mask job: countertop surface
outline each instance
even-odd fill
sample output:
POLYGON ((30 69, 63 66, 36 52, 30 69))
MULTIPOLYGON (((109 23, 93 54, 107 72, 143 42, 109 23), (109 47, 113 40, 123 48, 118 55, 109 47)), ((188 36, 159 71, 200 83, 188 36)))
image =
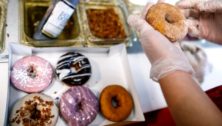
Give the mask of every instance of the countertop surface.
MULTIPOLYGON (((131 70, 135 84, 136 89, 139 96, 139 98, 143 112, 148 112, 162 108, 167 106, 160 88, 159 84, 153 81, 149 77, 149 72, 151 66, 142 49, 139 42, 134 42, 132 47, 128 48, 128 57, 131 70)), ((198 44, 203 46, 204 49, 212 66, 212 70, 205 77, 205 79, 201 86, 203 90, 207 90, 222 84, 222 77, 220 77, 222 74, 222 59, 220 58, 222 55, 222 46, 217 46, 213 44, 210 44, 204 41, 198 42, 198 44)), ((6 30, 6 49, 9 42, 19 42, 19 21, 18 0, 9 0, 8 7, 7 25, 6 30)), ((8 83, 8 63, 4 62, 5 63, 0 63, 0 80, 1 88, 0 86, 1 97, 7 97, 8 83)), ((0 115, 5 115, 8 109, 0 108, 0 115)), ((4 116, 0 116, 0 125, 4 125, 4 116)), ((7 101, 3 101, 0 97, 0 104, 6 104, 7 101)), ((1 55, 8 54, 7 50, 1 55)))

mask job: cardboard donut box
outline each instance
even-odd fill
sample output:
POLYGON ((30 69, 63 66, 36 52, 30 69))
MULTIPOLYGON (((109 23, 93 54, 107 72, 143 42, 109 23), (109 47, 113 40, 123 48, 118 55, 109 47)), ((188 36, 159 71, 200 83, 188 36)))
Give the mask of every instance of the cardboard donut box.
MULTIPOLYGON (((86 48, 64 47, 42 48, 35 48, 22 45, 13 43, 15 44, 10 44, 10 63, 9 61, 10 72, 14 63, 19 59, 25 56, 34 55, 38 56, 49 61, 55 69, 59 57, 65 53, 73 51, 80 53, 86 56, 89 60, 91 64, 92 68, 92 74, 90 78, 84 86, 85 86, 92 90, 95 95, 99 98, 102 89, 109 85, 116 84, 120 85, 127 89, 133 98, 134 106, 132 111, 128 118, 122 123, 129 123, 141 121, 144 121, 143 113, 141 109, 140 104, 134 85, 127 57, 126 48, 124 44, 114 46, 107 48, 86 48)), ((67 85, 62 82, 55 76, 51 85, 42 92, 41 93, 45 94, 53 98, 56 104, 58 105, 60 97, 64 92, 71 87, 67 85)), ((9 92, 8 101, 9 99, 8 106, 8 117, 13 106, 16 102, 18 100, 27 95, 27 94, 17 89, 11 84, 9 83, 8 94, 9 92)), ((102 116, 100 111, 96 118, 90 125, 94 126, 114 124, 118 124, 118 123, 110 121, 106 119, 102 116)), ((65 126, 66 122, 60 116, 57 123, 58 126, 65 126)))
MULTIPOLYGON (((32 38, 33 31, 29 29, 30 24, 32 17, 36 18, 34 12, 44 9, 48 6, 49 2, 48 0, 40 1, 42 0, 21 0, 19 3, 19 8, 21 17, 20 24, 20 44, 11 42, 9 45, 9 73, 8 78, 9 78, 14 63, 19 59, 25 56, 34 55, 38 56, 50 62, 54 69, 60 56, 68 52, 73 51, 83 54, 89 59, 92 67, 92 74, 90 78, 84 86, 88 87, 96 95, 98 99, 103 88, 109 85, 117 84, 122 86, 132 95, 134 106, 132 112, 126 120, 122 122, 113 122, 108 120, 102 116, 101 112, 98 113, 96 119, 89 126, 117 125, 122 125, 135 122, 144 121, 144 117, 136 91, 129 66, 126 48, 132 45, 131 41, 134 33, 128 26, 125 19, 127 14, 126 9, 120 0, 113 0, 113 2, 104 3, 97 0, 92 0, 88 3, 81 3, 77 8, 76 15, 72 18, 77 21, 72 24, 76 29, 71 29, 71 37, 63 36, 51 41, 37 41, 32 38), (126 38, 122 39, 102 39, 97 37, 92 34, 88 25, 86 11, 88 9, 100 9, 109 8, 113 7, 116 12, 120 15, 121 22, 123 23, 123 27, 126 32, 126 38)), ((9 79, 8 85, 4 85, 4 93, 6 96, 2 100, 7 102, 7 104, 1 104, 1 107, 7 112, 4 119, 4 124, 9 126, 9 117, 14 104, 23 97, 28 94, 15 88, 11 83, 9 79)), ((40 92, 53 98, 53 99, 59 109, 59 99, 64 92, 71 87, 60 81, 55 74, 52 83, 44 91, 40 92)), ((67 125, 60 113, 56 126, 65 126, 67 125)))

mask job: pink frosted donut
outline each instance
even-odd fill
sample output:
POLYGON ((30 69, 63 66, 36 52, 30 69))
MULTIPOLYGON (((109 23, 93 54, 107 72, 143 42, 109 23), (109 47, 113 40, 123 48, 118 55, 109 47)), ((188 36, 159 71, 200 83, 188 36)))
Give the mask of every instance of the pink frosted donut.
POLYGON ((51 64, 47 61, 37 56, 27 56, 25 57, 24 57, 15 62, 15 64, 13 65, 10 78, 13 85, 17 88, 25 92, 31 93, 35 92, 39 92, 43 90, 47 87, 48 87, 52 80, 53 76, 53 70, 51 64))

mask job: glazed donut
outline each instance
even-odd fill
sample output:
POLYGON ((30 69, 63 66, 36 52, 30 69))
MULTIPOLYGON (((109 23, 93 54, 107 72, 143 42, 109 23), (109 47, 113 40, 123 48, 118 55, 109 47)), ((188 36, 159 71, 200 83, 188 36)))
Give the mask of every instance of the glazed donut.
POLYGON ((183 14, 180 10, 180 9, 175 6, 165 3, 160 3, 153 5, 148 11, 146 17, 146 21, 155 29, 167 37, 171 42, 175 42, 182 39, 186 36, 187 32, 187 27, 185 23, 185 18, 183 14))
POLYGON ((35 94, 30 94, 19 100, 16 103, 13 107, 10 117, 10 122, 11 126, 55 126, 58 118, 58 109, 55 104, 54 105, 53 99, 48 96, 42 94, 34 93, 35 94))
POLYGON ((53 76, 53 70, 51 65, 49 62, 42 58, 37 56, 27 56, 20 59, 14 63, 13 68, 12 66, 11 76, 10 76, 12 84, 17 88, 25 92, 31 93, 35 92, 39 92, 43 90, 47 87, 48 87, 51 82, 52 82, 53 76))
POLYGON ((65 83, 67 84, 74 85, 82 85, 86 83, 89 79, 91 75, 91 66, 89 60, 83 55, 79 53, 73 52, 69 52, 61 56, 57 64, 56 71, 56 73, 59 79, 65 83))
POLYGON ((204 81, 204 77, 208 69, 206 68, 210 68, 208 64, 208 59, 206 54, 204 50, 199 46, 195 44, 188 42, 182 42, 181 45, 181 47, 185 55, 186 56, 195 72, 195 74, 194 74, 196 79, 198 80, 200 84, 204 81))
POLYGON ((105 87, 102 91, 102 92, 100 96, 100 108, 102 113, 104 117, 111 121, 118 122, 125 120, 130 114, 132 110, 133 106, 133 101, 132 97, 128 92, 126 89, 121 86, 117 85, 112 85, 105 87))
POLYGON ((66 121, 67 121, 69 126, 86 126, 92 122, 96 117, 99 110, 99 104, 98 100, 91 90, 89 88, 82 86, 73 86, 64 93, 61 98, 60 105, 60 110, 61 114, 66 121))

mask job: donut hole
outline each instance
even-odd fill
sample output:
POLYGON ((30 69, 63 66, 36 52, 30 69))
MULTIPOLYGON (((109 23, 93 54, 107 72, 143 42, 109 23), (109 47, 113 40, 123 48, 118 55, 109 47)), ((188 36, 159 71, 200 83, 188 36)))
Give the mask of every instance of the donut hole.
POLYGON ((119 101, 117 97, 118 96, 113 96, 111 99, 111 103, 114 108, 120 107, 119 106, 119 101))
POLYGON ((29 111, 31 112, 30 118, 34 120, 37 120, 41 118, 41 111, 37 109, 37 103, 36 103, 31 107, 33 108, 29 111))
POLYGON ((35 67, 33 66, 35 65, 30 65, 27 70, 27 75, 32 78, 35 78, 37 75, 37 71, 35 67))
POLYGON ((167 13, 165 16, 165 20, 169 23, 171 24, 176 22, 175 18, 171 15, 167 13))
POLYGON ((79 111, 83 110, 83 104, 84 103, 80 102, 76 105, 77 110, 79 111))
POLYGON ((79 72, 79 71, 81 67, 81 63, 79 62, 75 63, 72 63, 71 66, 71 71, 75 73, 79 72))

